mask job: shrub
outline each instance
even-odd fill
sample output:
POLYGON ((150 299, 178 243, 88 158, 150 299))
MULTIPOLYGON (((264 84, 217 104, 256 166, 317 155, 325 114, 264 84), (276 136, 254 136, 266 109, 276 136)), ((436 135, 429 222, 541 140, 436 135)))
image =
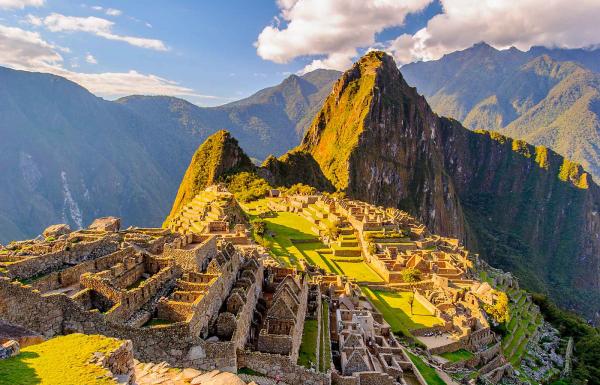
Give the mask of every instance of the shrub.
POLYGON ((377 247, 375 243, 371 242, 369 242, 368 247, 368 252, 371 254, 376 254, 377 250, 377 247))
POLYGON ((266 196, 271 187, 266 180, 251 172, 241 172, 225 178, 225 183, 229 191, 235 195, 240 202, 248 202, 262 198, 266 196))
POLYGON ((407 268, 401 272, 402 277, 404 282, 412 283, 421 281, 421 271, 417 269, 413 268, 407 268))
POLYGON ((317 191, 317 189, 311 186, 300 183, 297 183, 288 188, 286 191, 289 195, 314 195, 317 191))
POLYGON ((254 231, 254 233, 260 236, 263 236, 266 230, 266 223, 264 220, 256 219, 252 221, 252 228, 254 231))

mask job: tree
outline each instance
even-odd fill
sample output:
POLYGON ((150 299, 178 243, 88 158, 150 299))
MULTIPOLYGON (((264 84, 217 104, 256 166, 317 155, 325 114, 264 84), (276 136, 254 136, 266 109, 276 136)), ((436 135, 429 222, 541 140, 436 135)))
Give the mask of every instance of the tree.
POLYGON ((484 305, 484 310, 498 323, 503 323, 508 321, 510 317, 509 313, 508 300, 506 293, 499 291, 495 291, 495 295, 496 294, 494 303, 491 305, 488 304, 484 305))

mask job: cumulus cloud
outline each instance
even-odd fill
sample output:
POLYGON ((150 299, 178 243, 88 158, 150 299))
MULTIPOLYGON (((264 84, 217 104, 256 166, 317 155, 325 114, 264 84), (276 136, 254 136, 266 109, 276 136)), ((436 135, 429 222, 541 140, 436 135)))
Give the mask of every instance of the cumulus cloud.
MULTIPOLYGON (((65 49, 45 41, 38 33, 15 27, 9 27, 0 24, 0 64, 15 69, 31 71, 46 72, 62 76, 82 85, 92 92, 105 97, 115 97, 133 94, 142 94, 180 96, 186 96, 196 99, 221 99, 214 96, 197 94, 193 89, 182 86, 176 82, 151 74, 145 74, 131 70, 126 72, 82 73, 64 68, 64 59, 61 54, 65 49)), ((71 59, 71 68, 78 68, 77 60, 71 59)), ((85 58, 89 63, 91 59, 96 60, 89 53, 85 58)))
POLYGON ((39 7, 44 6, 45 0, 0 0, 0 9, 23 9, 30 6, 33 7, 39 7))
POLYGON ((315 60, 304 69, 307 71, 316 68, 346 69, 358 53, 357 48, 366 48, 375 44, 376 34, 387 28, 402 25, 407 15, 424 9, 433 0, 281 0, 277 1, 281 12, 274 25, 268 26, 263 29, 255 43, 258 55, 264 59, 280 63, 285 63, 297 57, 309 55, 318 55, 324 58, 315 60))
POLYGON ((115 22, 105 19, 91 16, 89 17, 79 17, 67 16, 57 13, 53 13, 43 18, 39 18, 29 15, 25 20, 36 26, 44 26, 49 30, 53 32, 83 32, 90 33, 109 40, 122 41, 134 46, 161 51, 169 50, 161 40, 136 37, 132 36, 119 35, 111 32, 115 22))
POLYGON ((398 62, 405 63, 416 60, 428 60, 437 59, 447 53, 468 47, 480 41, 484 41, 498 48, 514 46, 525 51, 534 45, 569 48, 578 48, 600 43, 600 5, 598 0, 524 0, 516 1, 476 0, 440 0, 444 11, 430 19, 425 27, 412 35, 405 34, 388 43, 387 48, 395 57, 398 62))
POLYGON ((92 54, 88 53, 87 53, 85 57, 86 62, 90 64, 96 64, 98 63, 97 60, 92 54))

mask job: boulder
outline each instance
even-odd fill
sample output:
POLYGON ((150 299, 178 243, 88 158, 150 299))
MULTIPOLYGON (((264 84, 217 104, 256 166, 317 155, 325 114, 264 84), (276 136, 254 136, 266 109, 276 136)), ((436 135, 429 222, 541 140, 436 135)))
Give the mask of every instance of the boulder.
POLYGON ((95 219, 92 224, 87 229, 101 231, 114 232, 119 231, 121 223, 120 218, 110 216, 108 217, 104 217, 95 219))
POLYGON ((42 234, 44 238, 52 237, 54 238, 58 238, 58 237, 63 235, 68 234, 72 231, 69 225, 67 224, 56 224, 48 227, 44 230, 42 234))

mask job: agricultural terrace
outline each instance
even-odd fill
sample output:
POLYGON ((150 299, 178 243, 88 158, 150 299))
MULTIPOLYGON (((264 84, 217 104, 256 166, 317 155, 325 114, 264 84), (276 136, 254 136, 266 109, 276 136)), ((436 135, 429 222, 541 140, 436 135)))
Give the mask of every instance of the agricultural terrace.
POLYGON ((264 238, 272 256, 285 266, 301 268, 300 261, 305 260, 308 264, 322 268, 327 272, 346 276, 361 282, 372 282, 379 283, 384 281, 364 260, 360 253, 360 249, 356 246, 346 246, 346 239, 351 244, 352 240, 350 235, 339 235, 344 239, 344 244, 335 247, 342 249, 354 249, 358 250, 358 256, 340 257, 334 255, 334 250, 324 244, 319 238, 316 225, 303 216, 295 213, 287 212, 272 212, 267 208, 267 198, 243 204, 242 207, 252 219, 256 219, 262 213, 270 213, 262 218, 266 224, 266 230, 264 238))
POLYGON ((509 310, 510 318, 506 326, 507 333, 502 340, 502 346, 505 357, 514 365, 517 367, 526 352, 526 346, 529 341, 541 324, 543 319, 541 315, 524 290, 518 290, 510 288, 506 290, 510 299, 509 304, 509 310))
POLYGON ((441 319, 432 314, 416 299, 412 304, 412 313, 411 310, 411 303, 413 296, 413 292, 392 292, 373 290, 367 287, 361 287, 362 291, 382 315, 392 328, 393 332, 411 336, 410 330, 412 330, 435 326, 444 323, 441 319))

